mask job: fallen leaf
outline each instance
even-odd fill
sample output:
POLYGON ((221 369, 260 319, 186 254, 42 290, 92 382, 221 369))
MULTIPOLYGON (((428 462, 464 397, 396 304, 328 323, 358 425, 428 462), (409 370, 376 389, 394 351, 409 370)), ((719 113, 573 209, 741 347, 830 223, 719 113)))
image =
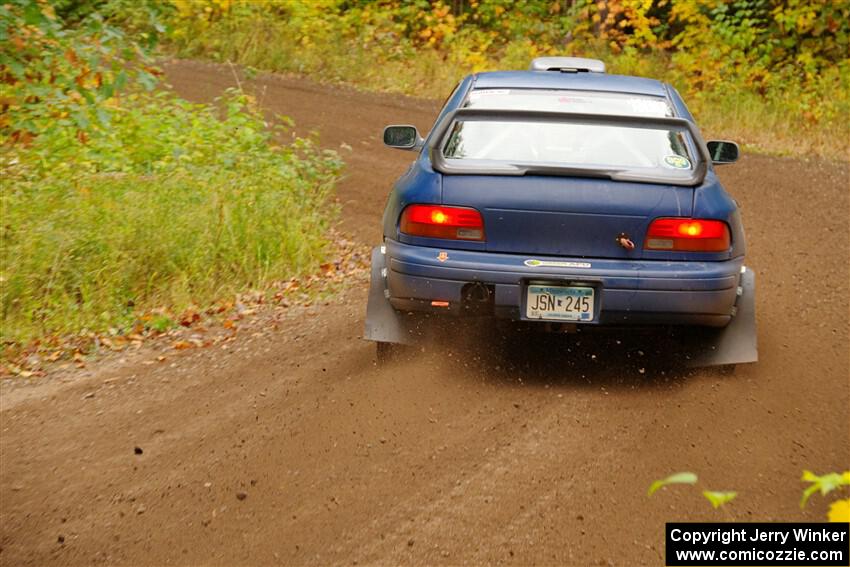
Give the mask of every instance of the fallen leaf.
POLYGON ((697 475, 690 472, 681 472, 668 476, 667 478, 653 482, 649 489, 648 494, 650 496, 664 486, 672 484, 687 484, 694 485, 697 481, 697 475))
POLYGON ((737 496, 737 492, 733 491, 720 492, 718 491, 703 491, 704 497, 709 500, 713 507, 716 509, 724 505, 732 500, 737 496))
POLYGON ((194 309, 188 309, 180 316, 179 321, 180 325, 185 327, 189 327, 193 324, 199 321, 201 318, 200 314, 194 309))

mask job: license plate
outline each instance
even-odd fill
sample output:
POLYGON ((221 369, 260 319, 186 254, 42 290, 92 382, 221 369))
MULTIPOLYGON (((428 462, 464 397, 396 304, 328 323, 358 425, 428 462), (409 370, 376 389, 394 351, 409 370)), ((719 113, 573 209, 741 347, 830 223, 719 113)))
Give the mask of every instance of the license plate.
POLYGON ((527 289, 526 314, 527 318, 532 319, 568 321, 589 321, 593 320, 595 291, 593 287, 571 286, 529 285, 527 289))

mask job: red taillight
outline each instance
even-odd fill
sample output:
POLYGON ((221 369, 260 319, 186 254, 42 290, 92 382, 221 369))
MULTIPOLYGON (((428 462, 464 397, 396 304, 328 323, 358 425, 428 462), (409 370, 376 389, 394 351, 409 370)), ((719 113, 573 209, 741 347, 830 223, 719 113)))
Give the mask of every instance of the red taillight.
POLYGON ((644 249, 655 250, 686 251, 721 252, 729 250, 731 240, 728 226, 724 222, 715 220, 680 218, 660 218, 654 220, 648 229, 644 245, 644 249))
POLYGON ((428 205, 409 205, 402 213, 400 221, 400 231, 407 235, 446 239, 480 241, 484 241, 484 227, 481 215, 477 210, 469 208, 428 205))

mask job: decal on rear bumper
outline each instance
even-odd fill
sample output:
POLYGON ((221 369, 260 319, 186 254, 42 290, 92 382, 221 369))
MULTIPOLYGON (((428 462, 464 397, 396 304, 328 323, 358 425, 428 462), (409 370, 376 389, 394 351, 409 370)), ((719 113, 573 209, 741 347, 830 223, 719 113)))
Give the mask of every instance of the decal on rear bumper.
POLYGON ((581 268, 586 269, 592 267, 591 263, 585 262, 559 261, 551 261, 532 259, 528 259, 524 261, 524 265, 531 267, 550 267, 573 268, 581 268))

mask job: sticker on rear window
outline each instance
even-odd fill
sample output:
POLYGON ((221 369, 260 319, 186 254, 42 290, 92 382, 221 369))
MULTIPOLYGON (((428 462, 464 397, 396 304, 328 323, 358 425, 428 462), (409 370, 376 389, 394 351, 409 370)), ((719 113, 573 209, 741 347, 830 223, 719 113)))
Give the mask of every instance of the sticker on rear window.
POLYGON ((631 98, 627 100, 631 108, 636 114, 644 116, 658 116, 662 117, 666 116, 670 116, 668 104, 662 99, 656 100, 645 97, 638 98, 631 98))
POLYGON ((676 155, 669 155, 664 158, 664 161, 668 166, 679 169, 689 169, 691 165, 690 161, 686 158, 682 156, 676 155))
POLYGON ((481 89, 472 91, 469 96, 470 100, 474 100, 483 96, 500 95, 506 95, 510 94, 510 89, 481 89))

